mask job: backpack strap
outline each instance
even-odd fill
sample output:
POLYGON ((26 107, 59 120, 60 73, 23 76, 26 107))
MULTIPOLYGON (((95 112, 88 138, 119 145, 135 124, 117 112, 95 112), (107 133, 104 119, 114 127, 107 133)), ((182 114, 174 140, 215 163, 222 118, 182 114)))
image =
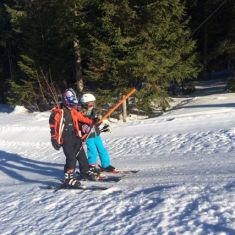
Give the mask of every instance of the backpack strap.
POLYGON ((59 124, 58 140, 58 143, 62 143, 61 139, 62 141, 62 135, 64 127, 64 119, 63 121, 64 117, 64 111, 62 108, 61 112, 61 116, 59 124))

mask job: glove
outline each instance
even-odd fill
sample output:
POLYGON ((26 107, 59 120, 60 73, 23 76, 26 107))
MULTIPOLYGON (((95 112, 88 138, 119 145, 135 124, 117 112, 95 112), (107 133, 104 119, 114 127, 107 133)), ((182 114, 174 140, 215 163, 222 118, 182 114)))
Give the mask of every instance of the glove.
POLYGON ((111 127, 107 124, 106 123, 100 131, 101 132, 111 132, 110 128, 111 127))
POLYGON ((82 124, 82 133, 87 134, 89 133, 91 129, 89 125, 84 124, 83 126, 82 124))
POLYGON ((53 138, 51 138, 51 143, 54 149, 58 151, 61 147, 61 145, 57 143, 57 141, 53 138))

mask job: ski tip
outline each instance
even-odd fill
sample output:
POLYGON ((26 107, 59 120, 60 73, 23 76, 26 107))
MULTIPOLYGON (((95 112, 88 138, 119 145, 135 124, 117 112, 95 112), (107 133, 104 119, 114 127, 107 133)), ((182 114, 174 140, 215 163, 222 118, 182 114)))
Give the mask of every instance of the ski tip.
POLYGON ((134 173, 134 174, 139 172, 140 170, 135 169, 133 170, 122 170, 115 168, 115 170, 110 172, 108 172, 104 171, 101 165, 98 165, 99 169, 100 167, 101 172, 109 173, 116 174, 127 174, 134 173))

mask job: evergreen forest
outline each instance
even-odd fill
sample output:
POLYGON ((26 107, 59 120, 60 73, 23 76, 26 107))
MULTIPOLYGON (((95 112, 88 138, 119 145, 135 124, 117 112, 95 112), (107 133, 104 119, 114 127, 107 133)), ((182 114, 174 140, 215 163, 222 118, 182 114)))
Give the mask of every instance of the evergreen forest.
MULTIPOLYGON (((167 109, 170 96, 182 94, 193 91, 193 82, 198 79, 224 78, 231 77, 234 81, 235 59, 235 0, 114 0, 110 1, 106 0, 0 0, 0 104, 22 105, 31 110, 43 111, 51 109, 55 104, 55 94, 59 96, 65 88, 72 87, 79 94, 86 92, 92 92, 97 98, 98 104, 112 103, 122 95, 127 93, 134 85, 140 81, 144 83, 144 88, 135 94, 137 102, 137 107, 147 114, 151 113, 153 103, 163 110, 167 109), (181 88, 178 92, 175 86, 181 88)), ((231 86, 235 87, 230 79, 231 86)))

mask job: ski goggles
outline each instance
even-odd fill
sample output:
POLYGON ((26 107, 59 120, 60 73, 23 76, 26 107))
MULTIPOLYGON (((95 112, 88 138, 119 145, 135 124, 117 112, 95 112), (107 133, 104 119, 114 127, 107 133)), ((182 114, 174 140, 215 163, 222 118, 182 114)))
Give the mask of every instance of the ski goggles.
POLYGON ((77 97, 73 96, 67 98, 68 102, 72 105, 78 105, 78 102, 77 97))
POLYGON ((78 104, 78 100, 76 96, 69 90, 70 91, 65 92, 64 96, 65 102, 66 100, 66 105, 71 106, 79 105, 78 104))

